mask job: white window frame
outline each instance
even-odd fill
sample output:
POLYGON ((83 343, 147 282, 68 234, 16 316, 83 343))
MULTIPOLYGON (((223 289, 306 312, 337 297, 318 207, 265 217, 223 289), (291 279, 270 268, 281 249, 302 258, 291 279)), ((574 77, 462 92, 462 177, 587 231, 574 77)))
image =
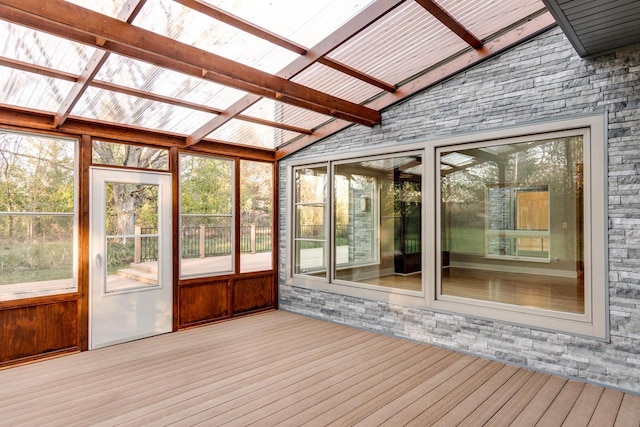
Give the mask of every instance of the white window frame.
MULTIPOLYGON (((287 192, 290 202, 287 210, 286 235, 291 237, 294 218, 293 191, 294 168, 328 165, 329 181, 333 187, 333 164, 365 160, 374 156, 381 157, 409 155, 422 155, 423 163, 422 196, 422 291, 418 292, 333 280, 333 263, 326 279, 293 274, 292 237, 286 239, 286 285, 326 291, 343 295, 424 308, 439 312, 461 315, 552 331, 557 331, 609 340, 608 309, 607 250, 607 186, 606 143, 607 113, 596 113, 562 120, 543 121, 437 139, 408 143, 402 146, 390 145, 373 149, 348 151, 336 154, 289 160, 287 167, 287 192), (584 134, 584 249, 585 311, 583 315, 442 295, 440 287, 441 263, 439 216, 440 212, 439 178, 440 172, 438 150, 459 145, 467 148, 508 142, 526 141, 553 133, 584 134)), ((331 217, 328 226, 327 256, 332 264, 333 221, 331 217)), ((327 205, 332 206, 333 191, 328 188, 327 205)))

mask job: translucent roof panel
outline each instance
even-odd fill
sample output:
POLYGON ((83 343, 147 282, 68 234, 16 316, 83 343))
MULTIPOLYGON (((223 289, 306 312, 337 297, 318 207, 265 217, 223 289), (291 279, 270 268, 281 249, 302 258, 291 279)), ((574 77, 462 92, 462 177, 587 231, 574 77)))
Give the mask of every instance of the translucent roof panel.
POLYGON ((291 80, 301 84, 332 95, 355 103, 361 103, 375 95, 380 93, 381 89, 347 75, 321 64, 316 63, 292 79, 291 80))
POLYGON ((72 111, 73 115, 99 120, 120 123, 182 134, 190 134, 215 116, 215 115, 140 98, 95 88, 90 86, 72 111))
POLYGON ((242 113, 244 115, 294 126, 305 129, 311 130, 324 123, 332 119, 332 117, 297 107, 272 100, 264 98, 255 104, 242 113))
POLYGON ((452 55, 468 47, 466 43, 430 14, 421 6, 412 0, 400 6, 342 46, 331 53, 329 57, 392 84, 397 84, 452 55))
POLYGON ((71 90, 73 83, 40 75, 12 69, 0 66, 0 103, 50 112, 54 112, 58 110, 67 93, 71 90))
POLYGON ((112 54, 107 60, 96 76, 96 80, 108 82, 164 96, 175 98, 186 101, 201 104, 220 109, 225 109, 243 97, 247 93, 220 85, 215 83, 162 68, 143 62, 112 54))
POLYGON ((294 60, 298 55, 264 40, 244 32, 179 4, 171 0, 147 0, 141 12, 134 21, 135 25, 159 34, 258 69, 270 73, 276 73, 294 60))
POLYGON ((218 129, 207 136, 208 139, 218 140, 240 144, 255 146, 273 149, 294 138, 300 135, 299 133, 279 129, 235 119, 234 118, 218 129))
POLYGON ((329 35, 355 15, 367 7, 373 1, 351 0, 334 0, 312 1, 288 0, 253 1, 221 0, 203 0, 210 4, 272 32, 308 48, 312 47, 329 35))
POLYGON ((116 18, 120 12, 126 0, 108 0, 110 1, 102 0, 66 0, 66 1, 94 11, 108 16, 116 18))
POLYGON ((525 18, 545 8, 544 4, 539 0, 485 0, 481 1, 465 2, 457 0, 436 0, 436 2, 473 34, 480 39, 484 39, 525 18))
POLYGON ((78 74, 83 70, 96 49, 41 32, 36 31, 4 21, 0 21, 0 56, 9 58, 61 71, 78 74))

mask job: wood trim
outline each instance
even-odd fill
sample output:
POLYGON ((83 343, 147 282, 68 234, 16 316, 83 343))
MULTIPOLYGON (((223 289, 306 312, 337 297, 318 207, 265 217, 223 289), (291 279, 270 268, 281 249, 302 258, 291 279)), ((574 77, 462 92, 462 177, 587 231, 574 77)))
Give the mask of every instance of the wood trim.
MULTIPOLYGON (((93 39, 89 44, 108 51, 127 55, 163 67, 182 72, 188 69, 190 74, 209 79, 223 85, 246 91, 308 109, 320 113, 343 118, 369 127, 381 122, 381 117, 379 112, 299 84, 191 46, 61 0, 50 0, 45 3, 35 0, 0 0, 0 14, 12 15, 11 20, 19 24, 29 24, 37 29, 49 31, 59 36, 70 38, 75 41, 81 41, 70 37, 68 28, 74 28, 90 35, 93 39)), ((87 42, 84 36, 82 42, 87 42)))
POLYGON ((480 49, 484 44, 470 32, 465 27, 438 4, 431 0, 415 0, 416 2, 453 32, 461 38, 468 44, 475 49, 480 49))
POLYGON ((233 200, 233 214, 232 214, 234 221, 234 246, 233 244, 234 252, 234 272, 236 277, 240 274, 241 252, 240 242, 241 230, 241 177, 240 179, 241 171, 241 160, 237 157, 234 162, 234 166, 233 187, 234 191, 233 200))
POLYGON ((78 229, 79 233, 78 238, 79 243, 78 252, 78 288, 81 298, 79 305, 79 336, 80 350, 84 351, 88 349, 89 319, 89 297, 90 293, 89 272, 90 256, 89 249, 90 227, 90 187, 89 170, 92 158, 92 141, 89 136, 83 135, 79 142, 79 171, 78 175, 79 179, 78 188, 78 229))
MULTIPOLYGON (((55 128, 53 114, 30 109, 13 107, 0 104, 0 126, 27 132, 38 132, 78 138, 82 135, 90 135, 96 138, 116 142, 132 144, 140 144, 157 148, 184 148, 184 137, 152 130, 129 126, 119 125, 75 117, 70 117, 60 128, 55 128)), ((204 140, 198 147, 190 148, 189 150, 208 153, 238 156, 249 159, 266 160, 274 161, 275 157, 275 150, 239 145, 221 141, 204 140)))
POLYGON ((279 162, 273 162, 273 200, 272 205, 273 209, 272 220, 272 268, 274 271, 274 279, 273 294, 274 308, 278 310, 279 304, 278 281, 279 277, 278 273, 279 269, 279 238, 280 234, 279 225, 279 220, 280 214, 279 207, 280 195, 279 186, 279 162))
POLYGON ((69 293, 64 293, 52 295, 17 299, 4 301, 0 301, 0 311, 26 307, 31 307, 41 305, 46 305, 63 302, 78 300, 82 298, 81 294, 78 292, 73 292, 69 293))
POLYGON ((10 68, 28 72, 44 76, 72 82, 77 82, 79 78, 76 75, 46 67, 28 63, 21 61, 12 59, 5 57, 0 57, 0 66, 4 66, 10 68))
POLYGON ((391 93, 396 92, 396 87, 393 85, 376 78, 337 61, 329 58, 325 56, 320 58, 317 62, 343 73, 369 84, 391 93))
POLYGON ((181 256, 180 241, 180 189, 179 182, 180 178, 179 159, 179 151, 175 146, 169 150, 169 169, 172 174, 172 221, 173 225, 171 229, 173 246, 172 249, 172 262, 173 316, 172 320, 173 326, 173 331, 177 331, 180 327, 179 319, 180 313, 180 296, 179 285, 181 256))
MULTIPOLYGON (((489 58, 496 55, 512 46, 525 41, 534 36, 557 25, 552 17, 548 12, 544 12, 494 39, 488 42, 480 49, 468 51, 454 58, 447 63, 423 74, 404 85, 399 87, 395 93, 387 93, 377 98, 367 105, 375 109, 381 110, 390 106, 489 58)), ((344 120, 337 119, 315 131, 313 135, 302 137, 277 149, 276 159, 280 160, 316 142, 321 139, 345 129, 353 124, 344 120)))

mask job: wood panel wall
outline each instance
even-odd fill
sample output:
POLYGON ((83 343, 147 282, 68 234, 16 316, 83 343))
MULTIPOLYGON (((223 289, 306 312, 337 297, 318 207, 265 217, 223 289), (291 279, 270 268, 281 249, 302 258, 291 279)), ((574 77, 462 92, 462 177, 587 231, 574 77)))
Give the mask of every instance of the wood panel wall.
POLYGON ((206 278, 180 281, 178 287, 178 329, 197 326, 242 315, 276 308, 276 289, 275 275, 272 271, 263 273, 256 273, 239 276, 228 276, 217 278, 206 278))
POLYGON ((63 296, 49 297, 20 301, 12 304, 4 303, 0 308, 0 368, 60 354, 80 351, 80 298, 77 293, 63 296))

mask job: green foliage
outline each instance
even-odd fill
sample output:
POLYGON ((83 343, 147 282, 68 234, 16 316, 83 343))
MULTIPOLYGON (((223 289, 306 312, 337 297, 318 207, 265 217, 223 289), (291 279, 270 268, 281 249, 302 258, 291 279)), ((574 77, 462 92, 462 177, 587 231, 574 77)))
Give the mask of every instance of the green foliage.
POLYGON ((73 277, 73 243, 61 241, 30 244, 17 243, 0 245, 0 285, 35 281, 60 279, 73 277))

